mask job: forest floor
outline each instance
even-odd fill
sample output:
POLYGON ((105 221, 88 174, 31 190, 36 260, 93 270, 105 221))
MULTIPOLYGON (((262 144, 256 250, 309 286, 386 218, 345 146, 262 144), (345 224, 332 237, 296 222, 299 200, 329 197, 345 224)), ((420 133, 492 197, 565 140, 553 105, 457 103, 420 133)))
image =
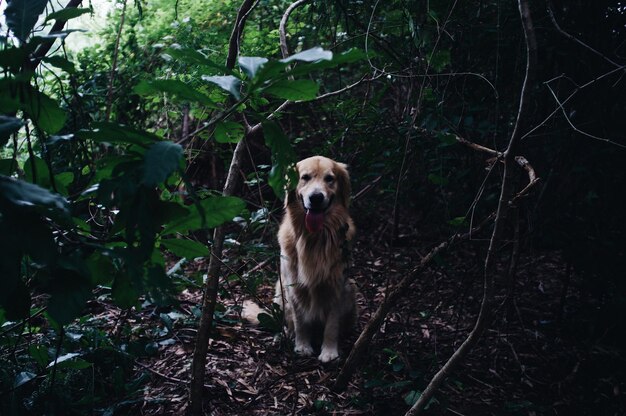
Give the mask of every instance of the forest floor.
MULTIPOLYGON (((275 342, 273 332, 241 322, 239 312, 243 300, 250 298, 239 279, 230 279, 221 296, 223 307, 217 316, 216 330, 210 342, 205 385, 207 414, 221 415, 266 414, 404 414, 431 377, 464 339, 474 322, 480 301, 485 240, 477 239, 454 248, 418 277, 400 303, 394 306, 345 392, 335 393, 330 388, 358 332, 342 343, 343 359, 325 365, 312 358, 302 358, 294 355, 290 341, 275 342)), ((495 317, 479 344, 435 396, 426 413, 434 415, 626 415, 626 362, 619 350, 593 328, 597 306, 587 292, 583 280, 570 269, 559 252, 521 254, 514 278, 509 282, 498 281, 495 317)), ((149 377, 135 399, 126 401, 116 409, 122 414, 184 414, 188 401, 187 390, 196 331, 194 315, 201 298, 201 290, 182 291, 179 307, 160 311, 150 308, 123 316, 129 326, 154 335, 152 354, 134 361, 134 372, 149 377)), ((380 224, 378 229, 367 229, 367 222, 363 221, 360 235, 356 242, 349 274, 359 286, 360 329, 364 326, 390 286, 404 276, 437 241, 406 237, 402 245, 391 247, 379 238, 390 224, 380 224)), ((275 257, 246 264, 226 265, 233 272, 243 273, 251 268, 262 275, 263 282, 257 290, 260 300, 270 305, 277 271, 277 261, 275 257)), ((183 264, 182 270, 185 275, 201 274, 207 267, 205 260, 183 264)), ((101 306, 103 315, 116 313, 108 303, 101 306)), ((508 267, 508 261, 499 268, 499 274, 508 267)))
MULTIPOLYGON (((344 393, 335 393, 330 388, 359 331, 343 341, 341 359, 327 364, 294 355, 290 340, 275 341, 275 332, 242 322, 240 312, 243 301, 251 297, 244 281, 258 280, 257 301, 270 306, 279 262, 272 232, 266 232, 260 241, 265 250, 243 254, 244 246, 233 243, 225 254, 224 278, 213 336, 210 341, 205 383, 205 408, 208 415, 281 414, 404 415, 434 374, 462 342, 473 325, 480 305, 486 234, 459 245, 437 258, 414 282, 402 300, 393 307, 344 393)), ((498 266, 495 316, 477 347, 448 379, 427 408, 430 415, 626 415, 626 360, 610 329, 597 325, 600 320, 598 296, 592 295, 591 284, 569 267, 561 252, 538 252, 525 248, 518 260, 514 277, 507 282, 508 254, 498 266)), ((187 279, 187 288, 180 293, 178 306, 163 309, 148 304, 140 310, 123 311, 114 306, 106 293, 87 304, 91 319, 78 325, 93 325, 123 346, 123 356, 102 352, 104 357, 92 357, 94 378, 102 377, 97 396, 111 396, 106 414, 183 415, 187 407, 191 362, 202 292, 197 282, 207 270, 206 258, 180 264, 179 275, 187 279)), ((384 238, 393 225, 383 220, 384 212, 363 212, 355 218, 359 232, 352 252, 353 261, 347 273, 359 286, 359 330, 363 328, 388 290, 443 238, 404 225, 394 245, 384 238)), ((168 257, 170 269, 179 259, 168 257)))

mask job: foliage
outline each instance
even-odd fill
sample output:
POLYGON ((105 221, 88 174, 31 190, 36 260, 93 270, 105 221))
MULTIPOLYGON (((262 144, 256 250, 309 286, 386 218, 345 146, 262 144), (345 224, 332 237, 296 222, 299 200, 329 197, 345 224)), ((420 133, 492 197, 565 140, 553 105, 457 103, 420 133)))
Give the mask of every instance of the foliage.
MULTIPOLYGON (((151 350, 144 338, 122 350, 119 340, 90 325, 85 306, 99 296, 125 309, 170 305, 181 289, 202 279, 177 280, 168 269, 172 256, 190 259, 209 255, 207 230, 236 219, 229 227, 238 260, 275 255, 268 238, 285 188, 293 182, 293 163, 301 156, 319 152, 349 163, 355 183, 364 189, 374 183, 368 200, 355 200, 362 224, 379 223, 382 209, 395 217, 377 241, 402 244, 426 233, 443 234, 465 230, 496 207, 499 164, 488 164, 488 174, 476 156, 455 141, 457 135, 499 150, 507 141, 516 113, 522 66, 517 10, 514 2, 376 1, 313 1, 297 10, 287 26, 291 57, 281 60, 277 25, 290 0, 261 1, 249 17, 234 70, 223 66, 239 2, 194 0, 135 2, 139 7, 113 8, 96 44, 73 55, 63 48, 47 53, 34 69, 32 59, 41 45, 69 34, 44 35, 41 25, 87 15, 89 8, 61 9, 47 0, 10 0, 5 11, 7 39, 2 37, 0 95, 0 275, 4 284, 0 296, 0 391, 15 391, 17 407, 0 407, 0 413, 18 413, 28 405, 30 413, 44 413, 71 407, 76 414, 110 406, 106 397, 136 398, 144 377, 132 377, 131 358, 151 350), (247 199, 221 197, 217 191, 235 144, 247 137, 252 160, 242 168, 246 181, 240 189, 247 199), (366 76, 368 81, 340 95, 340 99, 316 100, 323 93, 338 90, 366 76), (88 395, 84 389, 87 370, 102 376, 88 395), (42 335, 36 343, 18 351, 23 333, 42 335), (259 124, 263 137, 247 136, 250 126, 259 124), (276 114, 275 110, 286 100, 298 102, 276 114), (126 16, 117 48, 118 27, 123 12, 126 16), (116 49, 120 52, 116 67, 111 70, 116 49)), ((571 263, 593 281, 593 291, 607 311, 623 312, 623 302, 606 294, 623 291, 623 204, 618 190, 624 187, 623 155, 604 142, 587 140, 571 129, 570 122, 618 142, 623 135, 623 98, 618 71, 585 89, 576 89, 606 71, 606 60, 557 35, 547 24, 538 29, 542 52, 539 79, 552 81, 537 86, 533 111, 537 122, 555 110, 554 98, 576 93, 563 112, 525 138, 524 147, 546 185, 539 198, 520 203, 521 221, 530 228, 521 238, 529 246, 564 250, 571 263)), ((623 36, 619 12, 609 0, 586 7, 556 7, 558 21, 608 56, 620 47, 623 36)), ((399 402, 413 403, 424 386, 394 361, 389 371, 407 383, 394 386, 399 402)), ((263 316, 265 326, 277 332, 278 312, 263 316)), ((253 294, 263 277, 255 275, 244 278, 253 294)), ((322 411, 331 411, 333 403, 320 400, 315 405, 322 411)), ((544 10, 533 10, 548 23, 544 10)), ((386 383, 385 376, 371 378, 386 383)))

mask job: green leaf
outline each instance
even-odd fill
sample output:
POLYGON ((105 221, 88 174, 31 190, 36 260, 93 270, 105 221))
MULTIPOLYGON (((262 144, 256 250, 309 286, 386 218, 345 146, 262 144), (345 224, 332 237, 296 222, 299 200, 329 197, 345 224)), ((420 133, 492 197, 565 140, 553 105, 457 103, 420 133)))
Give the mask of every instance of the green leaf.
POLYGON ((275 83, 265 89, 265 92, 277 97, 293 101, 307 101, 315 98, 319 89, 319 85, 315 82, 307 79, 301 80, 282 80, 275 83))
POLYGON ((249 79, 253 79, 258 71, 262 66, 268 62, 268 58, 258 57, 240 57, 238 60, 239 65, 249 79))
POLYGON ((222 65, 216 63, 207 58, 205 55, 193 49, 177 47, 170 47, 163 52, 165 56, 194 65, 199 65, 216 70, 219 73, 234 75, 233 71, 222 65))
POLYGON ((451 57, 450 50, 438 50, 428 57, 428 64, 432 67, 434 71, 438 73, 444 71, 445 67, 449 65, 451 61, 451 57))
POLYGON ((112 287, 112 297, 115 303, 118 307, 126 309, 134 306, 138 306, 138 297, 139 295, 132 282, 130 276, 126 273, 121 273, 116 275, 112 287))
POLYGON ((417 401, 421 395, 421 392, 413 390, 404 396, 404 400, 407 405, 409 406, 413 406, 417 401))
POLYGON ((133 129, 127 126, 111 123, 100 122, 98 123, 92 123, 92 130, 79 130, 76 134, 78 137, 86 140, 92 140, 97 142, 118 143, 124 143, 133 144, 146 147, 155 142, 162 140, 159 136, 146 132, 133 129))
POLYGON ((213 228, 227 221, 231 220, 241 212, 245 208, 245 204, 241 199, 234 197, 209 197, 190 207, 190 214, 176 219, 167 224, 162 234, 166 235, 178 232, 180 233, 203 228, 213 228))
POLYGON ((145 152, 144 161, 144 170, 142 183, 148 187, 152 187, 166 180, 179 166, 183 154, 183 150, 181 146, 175 143, 167 141, 163 141, 152 144, 149 149, 145 152))
POLYGON ((47 22, 51 20, 66 21, 80 16, 84 14, 93 12, 91 8, 79 8, 73 7, 75 8, 65 8, 61 10, 51 13, 46 17, 45 21, 47 22))
POLYGON ((157 93, 167 93, 177 97, 179 100, 197 102, 211 108, 217 108, 216 103, 203 93, 191 87, 187 84, 179 80, 159 80, 147 81, 143 80, 134 89, 135 93, 143 96, 156 94, 157 93))
POLYGON ((179 257, 183 257, 188 259, 192 259, 198 257, 205 257, 209 255, 209 249, 203 244, 199 243, 195 241, 182 239, 164 239, 166 240, 161 240, 161 244, 168 250, 179 257))
POLYGON ((7 205, 17 208, 23 208, 38 207, 49 210, 52 210, 62 214, 69 214, 66 200, 62 197, 36 185, 31 184, 4 176, 0 176, 0 209, 7 205))
POLYGON ((43 13, 49 0, 8 0, 5 15, 6 23, 9 28, 18 39, 23 42, 25 41, 39 18, 39 15, 43 13))
POLYGON ((3 115, 0 115, 0 138, 9 135, 14 132, 19 130, 24 124, 24 122, 16 117, 12 117, 3 115))
POLYGON ((28 350, 30 355, 35 361, 39 367, 45 368, 48 362, 49 358, 48 353, 48 349, 45 345, 41 344, 34 344, 29 346, 28 350))
POLYGON ((27 383, 32 380, 36 377, 36 374, 30 372, 24 371, 17 374, 14 381, 13 388, 15 389, 27 383))
POLYGON ((4 45, 6 48, 0 51, 0 67, 7 69, 15 74, 18 73, 23 64, 25 60, 28 56, 30 52, 28 48, 22 47, 19 48, 15 47, 7 47, 7 45, 4 45))
POLYGON ((231 75, 221 76, 211 76, 203 75, 201 78, 206 81, 217 85, 224 90, 228 92, 232 95, 238 100, 239 100, 241 96, 239 91, 241 84, 241 80, 236 77, 231 75))
POLYGON ((239 123, 227 121, 224 121, 217 124, 215 128, 214 133, 215 140, 219 143, 238 143, 244 136, 245 131, 243 126, 239 123))
POLYGON ((282 199, 284 197, 287 186, 297 181, 296 173, 294 167, 296 157, 290 142, 276 123, 267 121, 263 123, 263 127, 265 142, 272 152, 272 167, 268 178, 268 182, 278 197, 282 199))
POLYGON ((10 176, 11 175, 17 171, 18 164, 16 160, 14 159, 0 159, 0 175, 10 176))
POLYGON ((20 119, 13 117, 2 115, 0 115, 0 148, 6 144, 10 138, 11 134, 19 130, 24 124, 20 119))
POLYGON ((49 189, 51 183, 50 178, 50 172, 47 164, 40 157, 34 156, 27 159, 24 165, 24 169, 25 175, 24 179, 30 182, 49 189))
POLYGON ((427 177, 430 182, 436 185, 444 186, 448 184, 449 182, 448 178, 444 177, 441 176, 434 173, 430 173, 427 177))
POLYGON ((55 175, 54 179, 56 187, 59 193, 65 196, 69 195, 68 189, 69 185, 73 182, 74 178, 74 174, 71 172, 62 172, 55 175))
POLYGON ((64 71, 71 74, 75 72, 75 67, 73 63, 59 55, 49 56, 43 58, 42 60, 47 63, 64 71))
POLYGON ((448 221, 448 224, 454 226, 458 227, 459 226, 466 225, 466 220, 465 216, 459 216, 461 217, 456 217, 448 221))
POLYGON ((455 135, 451 133, 440 132, 437 135, 438 140, 441 142, 440 147, 448 146, 456 144, 458 142, 455 135))
POLYGON ((333 57, 333 53, 320 47, 316 47, 309 49, 280 60, 280 62, 287 63, 294 61, 311 62, 322 60, 330 61, 333 57))
POLYGON ((29 114, 35 124, 45 132, 51 134, 57 133, 65 124, 68 115, 59 107, 57 101, 31 87, 27 89, 22 105, 22 109, 29 114))
POLYGON ((91 296, 91 281, 88 276, 84 276, 73 270, 62 268, 58 268, 53 273, 53 280, 50 289, 50 297, 47 311, 51 318, 59 325, 64 325, 69 323, 80 315, 84 308, 87 301, 91 296))

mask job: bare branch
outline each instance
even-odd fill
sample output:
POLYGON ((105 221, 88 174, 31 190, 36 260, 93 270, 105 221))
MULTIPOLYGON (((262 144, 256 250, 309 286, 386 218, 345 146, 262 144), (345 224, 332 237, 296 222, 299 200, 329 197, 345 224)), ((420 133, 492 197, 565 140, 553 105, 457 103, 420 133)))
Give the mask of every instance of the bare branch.
POLYGON ((500 242, 502 231, 502 223, 510 205, 508 204, 512 188, 511 162, 514 162, 514 155, 521 137, 521 130, 527 119, 531 90, 530 86, 533 81, 536 58, 536 39, 527 0, 518 0, 520 14, 526 42, 527 56, 526 72, 520 95, 520 102, 515 126, 507 147, 504 153, 504 174, 501 187, 501 191, 492 234, 485 260, 484 271, 483 296, 478 317, 473 328, 466 339, 437 373, 433 377, 416 402, 406 414, 406 416, 415 416, 420 414, 447 377, 460 363, 476 344, 487 326, 492 313, 494 278, 495 269, 494 264, 496 245, 500 242))
POLYGON ((556 20, 552 8, 553 10, 552 2, 548 0, 548 4, 547 11, 549 16, 553 24, 559 33, 571 40, 580 45, 586 49, 599 56, 608 62, 616 67, 621 67, 623 66, 615 62, 597 50, 593 48, 567 32, 562 29, 556 20))
POLYGON ((569 117, 563 105, 550 85, 546 84, 551 94, 556 102, 558 107, 561 111, 565 119, 572 129, 576 132, 582 135, 590 138, 596 140, 600 141, 620 147, 626 149, 626 145, 618 143, 609 139, 597 136, 591 134, 581 130, 575 126, 569 117))
POLYGON ((287 58, 289 55, 289 53, 286 36, 286 25, 290 15, 294 9, 309 1, 307 0, 297 0, 288 7, 284 13, 280 21, 279 28, 280 43, 280 47, 283 58, 287 58))

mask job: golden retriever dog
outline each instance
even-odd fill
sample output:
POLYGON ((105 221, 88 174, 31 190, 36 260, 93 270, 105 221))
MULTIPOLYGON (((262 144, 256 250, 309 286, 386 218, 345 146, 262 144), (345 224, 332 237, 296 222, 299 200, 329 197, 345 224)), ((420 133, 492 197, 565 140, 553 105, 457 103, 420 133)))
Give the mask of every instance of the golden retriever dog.
POLYGON ((285 203, 285 214, 279 229, 278 238, 281 251, 280 278, 277 282, 274 302, 282 307, 289 334, 295 335, 295 352, 305 357, 313 354, 312 340, 315 326, 324 328, 319 357, 320 362, 329 362, 339 357, 338 345, 341 334, 351 329, 356 317, 355 285, 344 275, 347 259, 347 245, 355 233, 355 227, 348 211, 350 196, 350 180, 346 165, 321 156, 314 156, 298 162, 296 166, 299 177, 296 189, 288 193, 285 203))

